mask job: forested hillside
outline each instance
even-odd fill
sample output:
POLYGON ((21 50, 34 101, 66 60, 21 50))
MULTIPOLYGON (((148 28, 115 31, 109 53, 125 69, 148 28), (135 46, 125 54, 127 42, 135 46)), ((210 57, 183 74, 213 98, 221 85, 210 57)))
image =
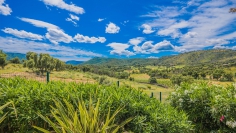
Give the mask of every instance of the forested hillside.
POLYGON ((103 58, 97 57, 90 60, 82 64, 105 65, 127 65, 131 66, 136 65, 162 65, 166 66, 173 65, 189 65, 208 64, 213 64, 218 63, 225 64, 232 63, 236 63, 236 51, 234 50, 220 49, 217 49, 213 50, 206 50, 196 51, 179 54, 180 55, 167 56, 156 59, 141 58, 131 59, 121 59, 107 58, 103 58))
POLYGON ((6 52, 7 58, 7 60, 10 60, 16 57, 17 57, 21 60, 24 59, 25 61, 26 57, 26 54, 16 53, 10 53, 6 52))

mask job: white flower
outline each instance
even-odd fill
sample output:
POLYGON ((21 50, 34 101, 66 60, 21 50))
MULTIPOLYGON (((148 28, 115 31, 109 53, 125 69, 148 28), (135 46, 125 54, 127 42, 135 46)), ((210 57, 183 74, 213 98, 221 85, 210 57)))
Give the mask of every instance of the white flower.
POLYGON ((232 128, 235 128, 236 126, 236 121, 226 121, 226 125, 232 128))

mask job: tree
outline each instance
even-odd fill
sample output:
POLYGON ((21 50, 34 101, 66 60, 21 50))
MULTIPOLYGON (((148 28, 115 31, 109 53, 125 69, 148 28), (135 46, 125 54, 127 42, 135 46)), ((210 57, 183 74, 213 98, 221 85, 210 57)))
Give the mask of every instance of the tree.
POLYGON ((224 71, 220 69, 218 69, 214 71, 213 74, 213 79, 219 80, 224 73, 224 71))
POLYGON ((236 8, 230 8, 230 12, 229 10, 230 13, 235 13, 236 12, 236 8))
POLYGON ((16 57, 12 59, 11 58, 10 62, 16 64, 20 64, 21 63, 19 58, 17 57, 16 57))
POLYGON ((48 54, 42 53, 39 54, 39 58, 38 62, 37 67, 41 73, 42 74, 45 72, 49 71, 51 66, 52 64, 53 66, 53 62, 50 61, 52 61, 52 57, 48 54))
POLYGON ((3 70, 4 68, 7 64, 7 60, 6 59, 7 55, 1 50, 0 51, 0 65, 2 68, 3 70))
POLYGON ((150 77, 149 79, 149 83, 153 84, 156 83, 157 83, 157 81, 155 77, 150 77))
POLYGON ((233 81, 233 74, 231 73, 226 73, 222 76, 228 81, 233 81))

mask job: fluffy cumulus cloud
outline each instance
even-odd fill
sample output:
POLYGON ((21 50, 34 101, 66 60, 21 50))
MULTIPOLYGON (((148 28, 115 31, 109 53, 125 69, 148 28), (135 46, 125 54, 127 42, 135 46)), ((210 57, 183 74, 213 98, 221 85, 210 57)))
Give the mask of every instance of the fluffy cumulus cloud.
POLYGON ((28 51, 32 51, 38 53, 48 53, 53 56, 63 60, 65 61, 73 59, 74 60, 87 60, 93 57, 102 57, 103 55, 89 51, 87 51, 79 49, 74 49, 70 47, 62 46, 58 45, 54 45, 40 42, 31 41, 23 39, 19 39, 8 37, 0 37, 0 44, 4 44, 5 45, 0 45, 0 49, 1 49, 6 52, 21 53, 27 53, 28 51))
POLYGON ((117 43, 113 42, 115 43, 111 43, 106 46, 108 46, 112 48, 113 50, 110 51, 110 54, 117 55, 124 55, 128 57, 131 56, 136 55, 134 53, 128 50, 127 50, 130 46, 130 45, 122 43, 117 43))
POLYGON ((59 8, 62 9, 72 12, 73 12, 77 14, 83 14, 85 12, 83 8, 75 5, 73 4, 68 4, 66 3, 62 0, 42 0, 42 3, 43 1, 45 5, 54 6, 59 8))
POLYGON ((144 41, 145 38, 141 37, 136 37, 138 38, 133 38, 129 40, 129 44, 136 45, 137 45, 144 41))
POLYGON ((153 41, 148 41, 144 42, 141 46, 137 46, 137 45, 133 47, 133 49, 135 52, 136 53, 149 54, 153 53, 157 53, 161 51, 171 51, 175 50, 176 47, 175 46, 171 44, 172 43, 166 40, 163 41, 155 44, 153 44, 153 41))
POLYGON ((0 14, 5 15, 5 16, 10 15, 12 11, 8 4, 5 3, 5 0, 0 0, 0 14))
POLYGON ((120 29, 120 27, 119 27, 113 23, 111 21, 106 27, 106 28, 105 32, 108 33, 114 34, 119 33, 120 29))
POLYGON ((172 50, 174 50, 174 46, 170 43, 170 41, 165 40, 163 41, 158 43, 154 45, 153 49, 152 49, 154 52, 157 51, 172 50))
POLYGON ((79 17, 75 15, 71 14, 68 15, 71 17, 67 18, 66 17, 66 21, 72 22, 75 26, 77 26, 77 22, 75 21, 79 21, 79 17))
POLYGON ((40 35, 29 32, 22 30, 18 31, 20 30, 10 28, 6 28, 1 30, 4 32, 12 35, 13 35, 20 38, 24 38, 32 40, 43 40, 44 37, 40 35))
POLYGON ((51 43, 55 44, 59 44, 59 42, 69 43, 73 41, 73 38, 69 35, 67 34, 61 29, 57 26, 43 21, 33 19, 25 18, 21 18, 19 19, 25 22, 27 22, 37 27, 44 28, 48 29, 47 30, 47 32, 45 36, 51 43))
POLYGON ((154 32, 154 29, 153 31, 151 26, 147 24, 143 24, 141 27, 143 28, 143 33, 146 34, 150 34, 154 32))
POLYGON ((105 37, 101 37, 95 38, 97 37, 92 37, 84 36, 80 34, 77 34, 74 38, 77 42, 82 43, 94 43, 98 42, 103 43, 107 40, 106 39, 105 37))
POLYGON ((188 51, 204 49, 204 48, 209 47, 228 45, 230 42, 236 38, 236 32, 226 27, 230 27, 234 26, 236 19, 236 15, 228 12, 231 7, 236 7, 236 2, 231 0, 211 0, 207 1, 197 0, 191 0, 183 2, 179 1, 175 1, 175 4, 180 4, 176 6, 163 7, 161 6, 156 6, 156 10, 152 11, 147 14, 142 16, 143 17, 149 18, 148 23, 150 26, 157 30, 157 35, 162 36, 170 37, 176 40, 176 42, 180 44, 180 46, 175 48, 176 51, 188 51))

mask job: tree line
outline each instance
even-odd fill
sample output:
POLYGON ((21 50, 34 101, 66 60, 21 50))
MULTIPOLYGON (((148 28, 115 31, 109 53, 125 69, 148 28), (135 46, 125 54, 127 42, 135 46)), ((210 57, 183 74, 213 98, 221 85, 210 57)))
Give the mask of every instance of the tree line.
POLYGON ((44 53, 42 53, 38 54, 34 52, 27 52, 26 57, 26 59, 23 64, 24 67, 27 67, 32 70, 42 74, 45 72, 49 72, 54 70, 59 71, 65 69, 65 62, 62 61, 56 58, 54 58, 48 54, 44 53))
POLYGON ((43 73, 48 71, 49 72, 54 70, 58 71, 63 70, 67 67, 66 66, 65 62, 62 61, 49 55, 50 54, 42 53, 38 54, 34 52, 27 52, 26 55, 26 60, 19 61, 21 60, 17 57, 13 58, 12 59, 8 61, 7 58, 7 54, 5 54, 1 49, 0 51, 0 66, 1 66, 3 70, 5 66, 9 63, 19 64, 23 63, 23 66, 26 67, 27 67, 33 71, 38 73, 39 74, 43 74, 43 73))

